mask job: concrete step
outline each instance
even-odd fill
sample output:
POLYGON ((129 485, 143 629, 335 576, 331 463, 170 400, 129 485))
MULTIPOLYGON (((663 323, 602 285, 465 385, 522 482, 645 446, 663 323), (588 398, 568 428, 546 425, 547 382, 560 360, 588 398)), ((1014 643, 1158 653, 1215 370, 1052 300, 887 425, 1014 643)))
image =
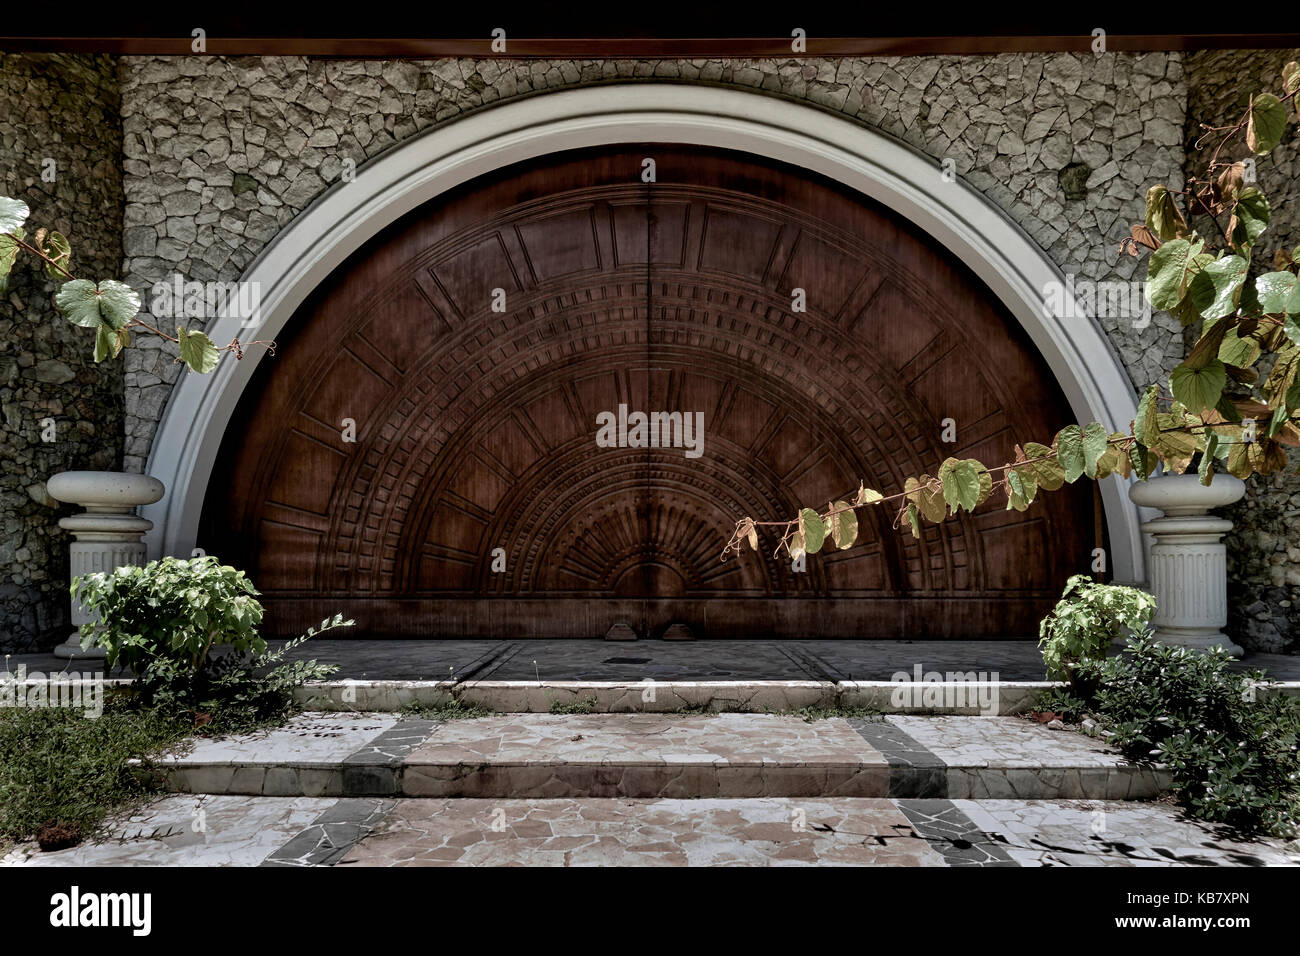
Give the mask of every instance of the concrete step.
POLYGON ((1148 800, 1168 787, 1167 774, 1128 764, 1098 740, 1013 717, 922 717, 891 715, 879 720, 838 717, 808 721, 796 716, 764 714, 509 714, 442 722, 383 714, 346 715, 311 713, 268 733, 198 743, 189 750, 157 758, 139 767, 169 791, 187 793, 280 796, 514 798, 652 798, 860 797, 1148 800))

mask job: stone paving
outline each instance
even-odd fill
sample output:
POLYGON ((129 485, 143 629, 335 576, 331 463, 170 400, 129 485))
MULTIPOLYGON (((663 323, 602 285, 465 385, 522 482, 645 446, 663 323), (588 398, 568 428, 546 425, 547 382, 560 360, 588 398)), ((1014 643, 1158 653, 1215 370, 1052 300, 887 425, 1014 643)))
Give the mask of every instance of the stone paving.
POLYGON ((1300 865, 1300 841, 1286 845, 1274 840, 1235 841, 1198 822, 1183 818, 1169 805, 1096 801, 953 800, 953 804, 982 831, 996 835, 1007 856, 1022 866, 1088 865, 1137 866, 1300 865))
POLYGON ((0 865, 226 865, 245 866, 500 865, 559 866, 626 865, 1161 866, 1300 866, 1300 847, 1273 840, 1234 841, 1182 816, 1173 806, 1105 801, 1030 801, 855 798, 662 799, 342 799, 172 795, 106 827, 102 840, 45 854, 29 843, 8 852, 0 865))

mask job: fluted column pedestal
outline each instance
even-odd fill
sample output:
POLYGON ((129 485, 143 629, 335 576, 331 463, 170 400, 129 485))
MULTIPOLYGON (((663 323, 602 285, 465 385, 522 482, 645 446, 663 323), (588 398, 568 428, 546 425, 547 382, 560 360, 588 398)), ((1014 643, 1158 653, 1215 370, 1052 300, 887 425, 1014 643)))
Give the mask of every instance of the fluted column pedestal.
MULTIPOLYGON (((157 502, 164 493, 164 484, 151 476, 111 472, 74 471, 56 474, 47 481, 47 491, 55 500, 82 505, 86 512, 60 519, 59 526, 72 533, 73 539, 69 546, 71 578, 97 572, 111 572, 122 565, 144 565, 147 551, 140 537, 152 528, 153 522, 135 515, 135 506, 157 502)), ((70 659, 103 659, 103 648, 81 649, 79 627, 94 620, 75 599, 71 605, 72 634, 52 652, 58 657, 70 659)))
POLYGON ((1228 622, 1226 549, 1221 539, 1233 526, 1231 521, 1207 513, 1212 509, 1240 500, 1246 490, 1243 482, 1228 474, 1216 474, 1210 486, 1201 485, 1196 475, 1161 476, 1130 486, 1130 497, 1136 504, 1160 509, 1165 516, 1142 524, 1142 530, 1155 536, 1149 563, 1150 589, 1158 601, 1154 621, 1156 638, 1164 642, 1202 650, 1218 647, 1237 657, 1244 651, 1221 630, 1228 622))

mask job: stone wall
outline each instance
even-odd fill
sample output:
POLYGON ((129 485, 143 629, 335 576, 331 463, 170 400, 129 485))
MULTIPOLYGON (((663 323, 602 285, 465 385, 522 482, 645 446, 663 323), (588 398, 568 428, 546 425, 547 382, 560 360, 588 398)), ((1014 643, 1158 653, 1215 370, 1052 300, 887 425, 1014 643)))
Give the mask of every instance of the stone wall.
MULTIPOLYGON (((1245 499, 1226 513, 1238 524, 1228 539, 1231 620, 1228 631, 1243 646, 1269 651, 1300 652, 1300 477, 1295 474, 1300 454, 1291 452, 1288 472, 1250 481, 1245 499)), ((1212 51, 1188 56, 1187 171, 1202 174, 1207 158, 1196 155, 1193 144, 1202 131, 1200 125, 1223 126, 1235 123, 1245 113, 1251 92, 1266 91, 1280 94, 1282 65, 1291 60, 1300 61, 1300 50, 1270 50, 1262 51, 1212 51)), ((1294 249, 1300 242, 1300 126, 1293 113, 1281 146, 1256 162, 1258 185, 1269 199, 1274 213, 1262 244, 1261 260, 1270 259, 1277 248, 1294 249)), ((1240 159, 1246 151, 1239 145, 1230 158, 1240 159)))
MULTIPOLYGON (((43 481, 55 472, 72 469, 117 469, 122 458, 123 400, 120 364, 92 362, 93 337, 58 317, 50 298, 57 285, 21 259, 11 279, 0 314, 0 518, 0 652, 49 647, 61 640, 69 626, 67 535, 57 527, 57 518, 72 511, 47 498, 43 481)), ((28 234, 41 225, 64 233, 72 244, 74 273, 98 279, 116 276, 121 264, 122 211, 120 102, 116 62, 110 57, 0 55, 0 194, 24 200, 32 210, 28 234), (41 176, 53 158, 53 182, 41 176)))

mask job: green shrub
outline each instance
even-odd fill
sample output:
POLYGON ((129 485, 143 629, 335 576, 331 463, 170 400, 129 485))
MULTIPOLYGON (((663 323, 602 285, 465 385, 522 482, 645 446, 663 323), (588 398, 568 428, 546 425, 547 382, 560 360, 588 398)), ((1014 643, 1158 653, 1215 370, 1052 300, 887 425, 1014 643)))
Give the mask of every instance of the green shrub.
POLYGON ((303 683, 330 676, 337 668, 312 661, 287 661, 286 655, 314 635, 333 628, 352 625, 339 614, 271 653, 256 630, 264 615, 256 590, 242 571, 221 564, 213 556, 185 560, 168 557, 141 567, 120 567, 110 574, 98 573, 74 580, 73 593, 100 622, 82 627, 82 646, 103 645, 108 667, 122 666, 134 673, 132 692, 140 704, 208 728, 208 732, 238 732, 285 718, 294 708, 293 689, 303 683))
POLYGON ((204 667, 215 644, 229 644, 235 653, 262 652, 266 645, 256 632, 264 613, 258 594, 242 571, 218 563, 215 557, 207 556, 185 560, 169 557, 142 566, 121 566, 110 574, 96 573, 75 579, 71 591, 91 615, 99 617, 99 623, 82 625, 82 647, 103 646, 108 667, 122 667, 143 676, 156 666, 197 671, 204 667))
POLYGON ((1068 680, 1076 691, 1081 690, 1079 669, 1085 662, 1104 660, 1111 643, 1127 628, 1136 635, 1145 634, 1156 605, 1155 597, 1138 589, 1124 586, 1099 584, 1082 574, 1069 578, 1060 600, 1042 622, 1040 628, 1040 645, 1049 680, 1068 680))
POLYGON ((1300 701, 1283 694, 1256 695, 1256 686, 1267 678, 1262 672, 1237 673, 1227 669, 1231 659, 1221 651, 1203 653, 1145 638, 1132 642, 1126 654, 1092 665, 1100 686, 1092 703, 1103 725, 1114 734, 1109 741, 1131 760, 1161 764, 1172 773, 1175 792, 1195 816, 1248 832, 1261 830, 1283 837, 1295 836, 1300 821, 1300 701))

